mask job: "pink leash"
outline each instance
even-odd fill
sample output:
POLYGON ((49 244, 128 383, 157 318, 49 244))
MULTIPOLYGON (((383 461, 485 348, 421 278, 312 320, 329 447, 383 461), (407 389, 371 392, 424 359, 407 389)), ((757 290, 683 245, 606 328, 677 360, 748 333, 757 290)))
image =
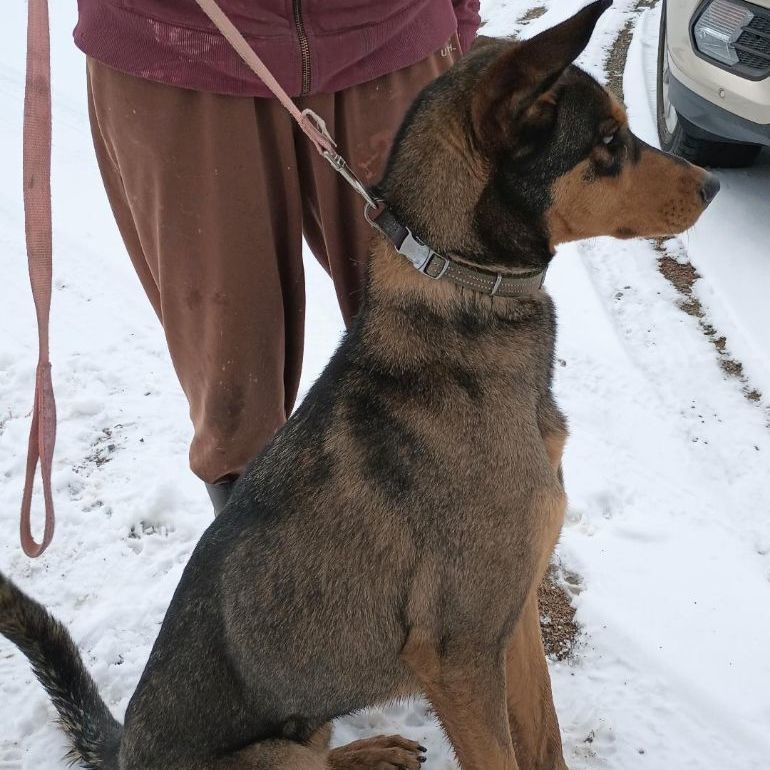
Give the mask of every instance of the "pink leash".
POLYGON ((21 508, 20 533, 22 547, 26 555, 33 558, 42 554, 51 542, 56 524, 51 487, 52 460, 56 433, 56 411, 49 356, 49 321, 52 285, 51 139, 51 95, 49 21, 47 0, 28 0, 27 68, 24 110, 23 147, 23 181, 26 239, 30 279, 38 325, 39 349, 34 402, 29 440, 25 482, 21 508), (45 508, 45 521, 43 539, 39 544, 32 535, 30 519, 33 487, 38 463, 40 464, 45 508))
MULTIPOLYGON (((20 524, 21 545, 26 555, 33 558, 42 554, 51 542, 54 532, 55 518, 51 487, 52 460, 56 433, 56 413, 49 356, 49 322, 52 280, 52 224, 50 183, 51 167, 51 101, 49 24, 47 0, 28 0, 27 69, 24 122, 24 197, 26 236, 30 278, 36 310, 39 336, 39 356, 20 524), (30 521, 33 485, 38 463, 40 464, 45 506, 45 524, 42 542, 36 542, 32 534, 30 521)), ((364 200, 368 210, 378 208, 379 202, 373 199, 365 187, 336 149, 336 145, 321 117, 311 110, 300 111, 257 54, 214 0, 195 0, 244 61, 267 86, 291 115, 318 151, 364 200)))

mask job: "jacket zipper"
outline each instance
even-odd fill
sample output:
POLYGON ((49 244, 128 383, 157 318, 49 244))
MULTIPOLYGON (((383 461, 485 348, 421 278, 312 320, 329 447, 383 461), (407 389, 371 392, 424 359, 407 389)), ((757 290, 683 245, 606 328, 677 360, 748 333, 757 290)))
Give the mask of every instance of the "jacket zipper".
POLYGON ((293 0, 293 8, 294 20, 301 53, 302 67, 302 78, 301 95, 305 95, 309 94, 311 86, 311 71, 310 48, 309 43, 304 24, 301 6, 301 0, 293 0))

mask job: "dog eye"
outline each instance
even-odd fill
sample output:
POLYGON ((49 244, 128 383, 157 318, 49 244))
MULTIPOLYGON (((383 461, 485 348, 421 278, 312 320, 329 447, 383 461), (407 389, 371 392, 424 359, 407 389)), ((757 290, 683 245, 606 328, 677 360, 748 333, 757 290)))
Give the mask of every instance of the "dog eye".
POLYGON ((612 145, 615 141, 617 137, 617 132, 613 132, 612 134, 606 135, 602 137, 602 141, 605 146, 612 145))

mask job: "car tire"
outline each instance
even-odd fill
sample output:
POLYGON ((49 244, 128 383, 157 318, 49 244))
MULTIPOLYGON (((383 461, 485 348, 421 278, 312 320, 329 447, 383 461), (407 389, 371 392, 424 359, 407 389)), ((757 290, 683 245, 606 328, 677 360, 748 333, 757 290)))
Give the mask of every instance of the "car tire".
POLYGON ((703 166, 729 168, 739 168, 751 165, 757 157, 762 148, 758 145, 739 143, 721 140, 717 137, 707 139, 697 134, 687 122, 679 116, 669 99, 668 79, 669 75, 666 27, 666 3, 664 2, 661 12, 657 76, 657 124, 659 137, 662 149, 683 158, 692 163, 703 166))

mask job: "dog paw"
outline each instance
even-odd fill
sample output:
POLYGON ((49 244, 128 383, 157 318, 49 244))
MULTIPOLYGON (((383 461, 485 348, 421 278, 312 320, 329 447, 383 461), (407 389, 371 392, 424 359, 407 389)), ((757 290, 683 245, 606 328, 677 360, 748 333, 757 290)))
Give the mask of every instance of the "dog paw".
POLYGON ((328 758, 330 770, 420 770, 425 759, 425 748, 413 741, 396 735, 392 736, 380 736, 356 741, 331 751, 328 758))

